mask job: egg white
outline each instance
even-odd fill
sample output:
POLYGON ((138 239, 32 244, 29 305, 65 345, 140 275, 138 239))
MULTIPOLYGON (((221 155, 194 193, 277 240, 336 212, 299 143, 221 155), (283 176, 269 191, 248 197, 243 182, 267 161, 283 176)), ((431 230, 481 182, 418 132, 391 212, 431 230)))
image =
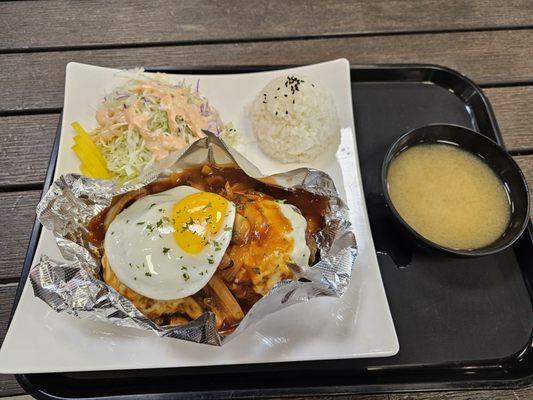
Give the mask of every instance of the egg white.
POLYGON ((298 212, 294 206, 284 203, 280 203, 279 206, 282 213, 290 222, 291 226, 291 230, 288 236, 293 239, 294 246, 291 252, 291 261, 295 264, 301 266, 309 266, 310 250, 307 245, 306 234, 307 222, 300 212, 298 212))
POLYGON ((206 246, 197 254, 187 253, 177 244, 173 236, 174 228, 171 222, 165 221, 158 228, 156 223, 166 217, 171 220, 173 205, 182 198, 201 191, 188 186, 180 186, 163 192, 141 198, 119 214, 110 225, 106 233, 104 244, 107 259, 112 270, 121 282, 136 292, 147 297, 158 300, 170 300, 183 298, 196 293, 206 285, 215 272, 231 240, 233 223, 235 218, 235 205, 228 201, 227 211, 219 231, 211 237, 206 246), (213 241, 218 242, 218 246, 213 245, 213 241))

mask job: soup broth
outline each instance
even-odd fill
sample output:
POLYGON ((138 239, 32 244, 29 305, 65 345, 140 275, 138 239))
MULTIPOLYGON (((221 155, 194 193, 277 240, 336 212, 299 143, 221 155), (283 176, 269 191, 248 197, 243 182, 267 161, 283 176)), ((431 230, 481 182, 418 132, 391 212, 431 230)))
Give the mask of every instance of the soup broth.
POLYGON ((510 217, 510 202, 502 181, 482 159, 468 152, 451 145, 443 144, 421 144, 401 152, 390 164, 387 177, 389 195, 394 206, 403 219, 417 232, 433 242, 445 247, 456 249, 478 249, 489 245, 499 238, 506 230, 510 217))

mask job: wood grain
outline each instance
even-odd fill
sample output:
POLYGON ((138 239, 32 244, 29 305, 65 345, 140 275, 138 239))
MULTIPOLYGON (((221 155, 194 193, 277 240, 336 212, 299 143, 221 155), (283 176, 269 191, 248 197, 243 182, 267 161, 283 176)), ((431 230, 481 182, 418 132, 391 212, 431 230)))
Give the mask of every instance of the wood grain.
POLYGON ((29 395, 14 395, 12 396, 3 397, 2 400, 32 400, 35 398, 29 395))
MULTIPOLYGON (((20 184, 39 184, 43 182, 60 114, 52 114, 15 116, 0 118, 0 188, 7 185, 20 184)), ((511 151, 520 152, 533 151, 533 86, 494 88, 484 90, 493 106, 507 149, 511 151)))
MULTIPOLYGON (((429 392, 424 392, 400 394, 353 395, 333 396, 293 397, 289 398, 293 400, 422 400, 468 400, 472 399, 485 400, 491 400, 495 399, 504 400, 531 400, 533 397, 533 387, 528 389, 508 390, 463 391, 429 392)), ((31 396, 17 396, 15 397, 7 397, 2 400, 31 400, 31 396)), ((269 400, 280 400, 283 398, 272 398, 269 400)), ((288 399, 286 396, 282 399, 288 399)), ((0 374, 0 381, 2 376, 0 374)))
POLYGON ((209 65, 309 64, 345 56, 354 64, 393 63, 431 63, 444 65, 457 70, 481 84, 490 84, 517 81, 533 81, 533 30, 514 30, 389 36, 322 39, 299 41, 282 41, 203 45, 168 46, 98 50, 43 52, 0 55, 0 86, 3 94, 0 98, 0 113, 40 109, 58 108, 62 106, 66 63, 73 61, 111 67, 209 65))
MULTIPOLYGON (((119 4, 115 1, 77 2, 63 0, 54 2, 0 2, 0 115, 23 112, 31 115, 0 117, 0 255, 0 282, 15 281, 19 277, 40 194, 38 190, 2 192, 8 185, 40 185, 43 180, 59 116, 55 111, 62 106, 65 65, 71 61, 114 67, 173 65, 216 65, 307 64, 340 57, 348 58, 352 64, 395 63, 435 63, 453 68, 484 85, 533 82, 533 0, 498 0, 421 0, 416 2, 404 0, 325 0, 321 2, 270 0, 238 0, 231 2, 196 2, 161 0, 150 2, 135 0, 119 4), (41 110, 51 110, 49 114, 31 114, 41 110)), ((486 87, 485 92, 493 105, 507 149, 519 153, 533 153, 533 86, 486 87)), ((533 387, 517 390, 411 393, 336 397, 322 396, 321 400, 445 400, 486 399, 533 400, 533 387)), ((16 287, 14 283, 0 284, 0 346, 3 340, 16 287)), ((20 394, 24 392, 11 375, 0 375, 0 397, 20 394)), ((531 187, 533 187, 533 155, 515 156, 531 187)), ((310 400, 318 397, 300 398, 310 400)))
POLYGON ((17 284, 7 284, 5 285, 0 285, 0 347, 3 342, 5 335, 7 331, 7 327, 16 290, 17 284))
POLYGON ((156 0, 148 4, 141 0, 122 2, 101 0, 92 2, 61 1, 44 3, 40 2, 9 2, 0 4, 0 26, 5 27, 0 32, 1 49, 13 49, 124 45, 128 44, 260 39, 415 31, 470 29, 533 26, 533 4, 527 0, 515 0, 504 2, 493 0, 456 0, 443 2, 439 0, 427 0, 412 2, 402 0, 356 1, 345 0, 339 1, 330 0, 317 2, 273 0, 241 0, 229 2, 202 2, 200 7, 197 2, 156 0))
MULTIPOLYGON (((0 243, 2 243, 4 248, 10 249, 10 252, 4 252, 4 256, 0 261, 0 280, 4 280, 8 279, 12 280, 18 278, 20 275, 32 225, 35 217, 35 209, 40 197, 40 191, 27 191, 25 192, 20 192, 0 193, 0 226, 6 227, 0 233, 0 243)), ((521 156, 514 157, 521 168, 527 180, 530 187, 533 187, 533 155, 521 156)), ((533 203, 530 205, 533 209, 533 203)), ((533 202, 533 198, 529 201, 533 202)))
POLYGON ((498 123, 508 150, 517 151, 533 151, 533 86, 523 87, 515 87, 493 88, 484 90, 492 105, 497 118, 498 123))
MULTIPOLYGON (((43 183, 60 114, 47 114, 45 115, 31 115, 0 118, 0 188, 11 185, 22 184, 29 184, 34 185, 43 183)), ((512 88, 527 93, 527 95, 515 95, 507 88, 486 90, 495 111, 507 149, 516 152, 533 152, 533 89, 528 87, 512 88)))
POLYGON ((26 253, 33 224, 35 217, 35 208, 40 197, 40 191, 22 191, 18 192, 0 193, 0 242, 2 246, 2 251, 0 257, 0 281, 12 280, 16 280, 20 275, 24 258, 26 253))
MULTIPOLYGON (((491 400, 495 399, 502 400, 529 400, 533 399, 533 387, 529 388, 510 390, 460 391, 427 392, 417 393, 393 394, 389 394, 389 400, 460 400, 468 400, 472 399, 487 400, 491 400)), ((358 398, 355 396, 354 400, 358 398)))
POLYGON ((56 129, 59 119, 59 114, 46 114, 15 117, 8 117, 0 118, 0 186, 16 184, 34 184, 43 182, 48 164, 56 129))
MULTIPOLYGON (((526 179, 529 188, 533 188, 533 156, 521 156, 513 157, 521 169, 526 179)), ((530 200, 530 209, 533 210, 533 196, 530 200)), ((533 214, 531 217, 533 218, 533 214)))
POLYGON ((0 374, 0 397, 4 400, 9 400, 9 398, 5 398, 2 396, 11 396, 22 395, 25 393, 24 388, 20 387, 18 383, 13 375, 8 375, 0 374))
MULTIPOLYGON (((284 397, 282 399, 301 400, 389 400, 390 395, 386 394, 374 394, 372 395, 352 395, 330 396, 319 396, 307 397, 309 396, 303 397, 288 397, 290 398, 284 397)), ((281 400, 282 398, 270 398, 270 400, 281 400)))
MULTIPOLYGON (((22 184, 39 184, 43 182, 59 118, 59 113, 39 115, 26 115, 0 118, 0 188, 7 185, 22 184)), ((533 87, 529 86, 494 88, 484 90, 493 106, 507 149, 516 152, 533 151, 533 87)))
MULTIPOLYGON (((0 347, 3 342, 7 329, 7 327, 16 290, 16 284, 10 284, 8 285, 0 285, 0 347)), ((24 393, 23 389, 18 384, 13 376, 0 374, 0 396, 6 396, 20 394, 24 393)))
MULTIPOLYGON (((495 399, 504 400, 529 400, 533 399, 533 388, 525 388, 527 389, 505 390, 452 391, 436 392, 425 392, 397 394, 353 395, 331 396, 289 397, 293 400, 422 400, 468 400, 472 399, 485 400, 491 400, 495 399)), ((2 390, 2 378, 11 378, 8 382, 13 385, 18 385, 12 376, 8 375, 0 375, 0 390, 2 390)), ((5 394, 10 395, 23 394, 23 388, 13 386, 12 392, 5 394)), ((29 396, 18 396, 14 397, 6 397, 5 400, 28 400, 33 399, 29 396)), ((269 398, 272 400, 281 400, 283 398, 269 398)), ((283 397, 284 400, 288 397, 283 397)))

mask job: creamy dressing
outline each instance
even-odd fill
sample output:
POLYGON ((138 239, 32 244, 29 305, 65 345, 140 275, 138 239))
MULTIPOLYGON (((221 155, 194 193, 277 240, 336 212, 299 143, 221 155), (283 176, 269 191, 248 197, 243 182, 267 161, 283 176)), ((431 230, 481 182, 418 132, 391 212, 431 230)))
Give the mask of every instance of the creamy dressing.
MULTIPOLYGON (((101 141, 107 142, 120 135, 120 131, 112 129, 121 126, 127 126, 128 130, 137 129, 144 140, 146 146, 158 161, 166 157, 170 152, 178 150, 186 146, 188 142, 184 136, 170 135, 162 129, 153 130, 148 127, 152 116, 152 111, 142 109, 142 100, 136 100, 122 109, 104 103, 97 111, 96 118, 103 132, 100 136, 101 141)), ((132 91, 147 99, 159 103, 161 108, 167 114, 166 118, 170 132, 175 132, 178 128, 177 120, 181 119, 187 126, 195 139, 203 137, 202 129, 208 129, 209 121, 202 113, 199 106, 189 101, 189 94, 186 89, 178 87, 169 90, 167 86, 163 87, 159 82, 149 81, 135 86, 132 91)))

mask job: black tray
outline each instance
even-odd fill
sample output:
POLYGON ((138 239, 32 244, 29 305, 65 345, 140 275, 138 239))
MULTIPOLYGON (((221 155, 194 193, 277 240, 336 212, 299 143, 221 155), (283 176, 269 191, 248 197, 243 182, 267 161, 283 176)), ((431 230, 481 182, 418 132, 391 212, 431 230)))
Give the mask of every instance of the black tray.
MULTIPOLYGON (((353 66, 351 74, 357 142, 366 200, 381 271, 400 344, 400 351, 395 357, 229 366, 96 372, 17 375, 18 382, 32 395, 40 398, 106 397, 151 395, 155 398, 211 398, 275 396, 487 388, 517 388, 533 382, 533 316, 531 283, 533 279, 533 233, 532 223, 512 248, 496 255, 474 259, 464 259, 427 255, 397 234, 394 223, 387 215, 379 181, 381 162, 388 146, 402 133, 427 123, 452 123, 473 128, 501 144, 501 136, 489 103, 479 88, 467 78, 447 68, 424 65, 403 65, 399 66, 353 66), (408 267, 397 267, 410 261, 408 267)), ((261 71, 273 67, 237 68, 213 68, 160 68, 152 69, 172 73, 231 73, 261 71)), ((41 225, 35 223, 16 301, 20 294, 32 261, 41 225)), ((56 138, 45 186, 45 191, 53 176, 58 146, 56 138)))

